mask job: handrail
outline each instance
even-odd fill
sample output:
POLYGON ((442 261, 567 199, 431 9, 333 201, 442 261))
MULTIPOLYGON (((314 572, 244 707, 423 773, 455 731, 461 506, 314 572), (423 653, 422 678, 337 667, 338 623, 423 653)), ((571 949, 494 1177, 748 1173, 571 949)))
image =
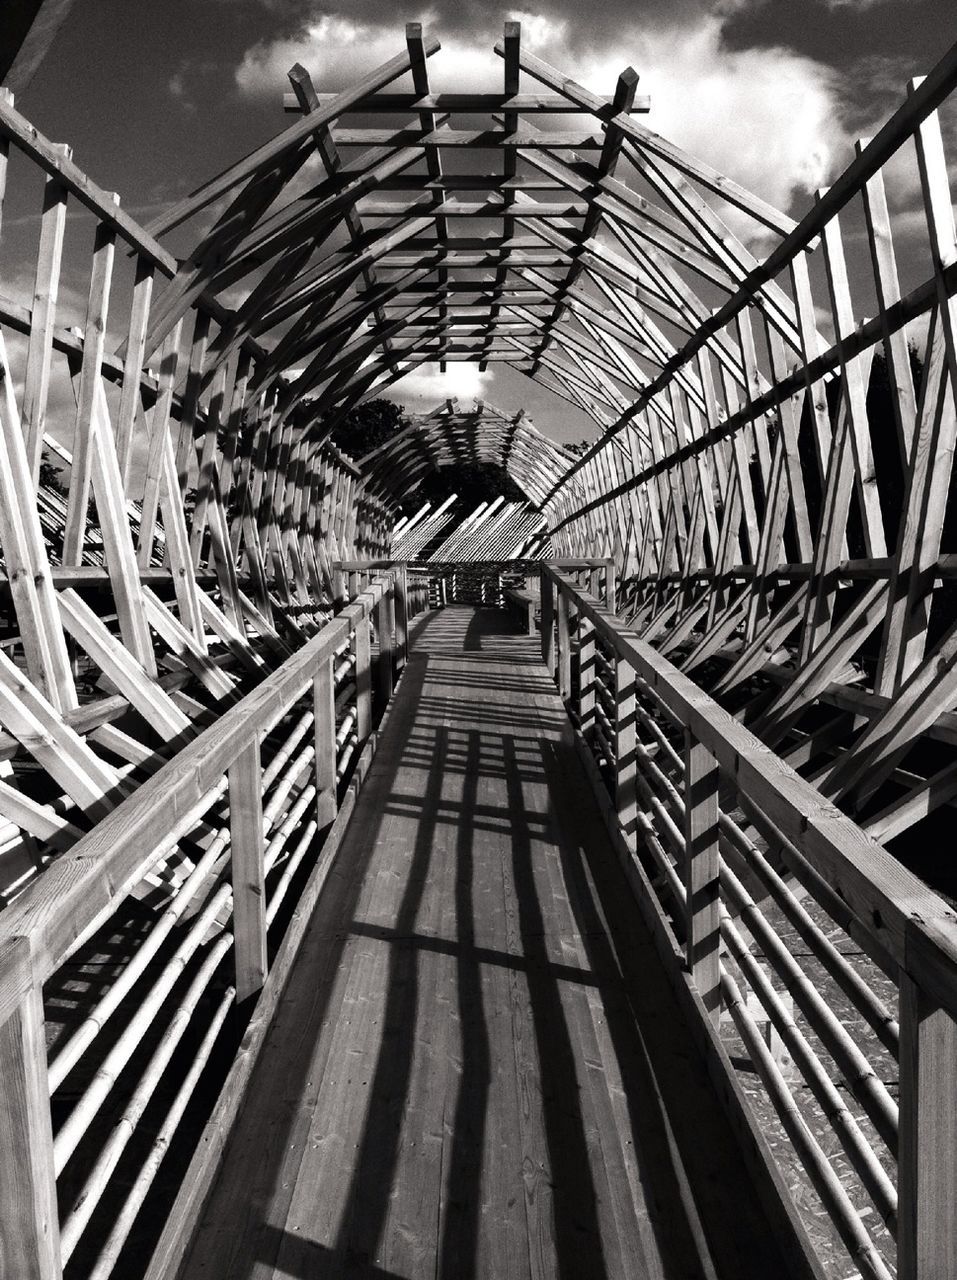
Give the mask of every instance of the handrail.
POLYGON ((196 810, 239 755, 260 735, 267 734, 305 692, 319 667, 349 638, 359 620, 368 617, 387 586, 381 579, 339 614, 297 652, 174 757, 74 845, 67 855, 53 862, 10 908, 0 914, 0 1017, 5 1007, 3 995, 8 973, 19 967, 15 942, 28 941, 34 981, 43 983, 100 920, 141 880, 195 821, 196 810))
MULTIPOLYGON (((583 754, 647 915, 676 977, 694 994, 689 1003, 713 1071, 734 1082, 722 1027, 733 1026, 801 1163, 862 1276, 885 1280, 893 1274, 893 1240, 896 1235, 898 1280, 923 1280, 953 1274, 957 1248, 957 1129, 952 1117, 957 1075, 957 913, 683 673, 567 575, 546 564, 541 567, 542 653, 578 725, 583 754), (838 1177, 803 1108, 758 1024, 763 1021, 780 1038, 860 1181, 856 1186, 838 1177), (854 1009, 867 1034, 853 1035, 821 989, 820 968, 807 973, 777 932, 775 921, 782 917, 854 1009), (831 924, 838 926, 883 970, 899 1005, 899 1024, 881 989, 832 942, 831 924), (859 1212, 869 1200, 888 1232, 869 1233, 859 1212), (883 1081, 899 1063, 899 1107, 883 1081), (795 1006, 794 1015, 770 980, 773 974, 795 1006)), ((775 1162, 754 1109, 734 1083, 720 1094, 744 1122, 769 1169, 775 1162)))
MULTIPOLYGON (((293 931, 269 934, 300 868, 312 868, 342 824, 339 802, 350 765, 372 736, 374 708, 384 709, 406 657, 409 614, 403 572, 381 572, 312 638, 128 796, 38 876, 0 917, 0 1239, 0 1270, 21 1280, 58 1280, 110 1182, 112 1173, 187 1026, 199 1018, 203 1041, 162 1122, 161 1141, 168 1143, 234 1004, 242 1025, 258 1007, 269 975, 267 937, 290 938, 293 931), (187 834, 191 842, 186 871, 115 979, 65 1040, 46 1049, 42 984, 103 925, 187 834), (138 1071, 122 1123, 95 1152, 80 1145, 122 1071, 127 1078, 138 1071), (73 1079, 80 1095, 54 1137, 51 1116, 51 1093, 73 1079), (91 1072, 85 1055, 105 1041, 99 1033, 109 1018, 121 1025, 91 1072), (57 1229, 58 1178, 69 1168, 63 1219, 57 1229), (146 1042, 152 1052, 145 1067, 133 1053, 146 1042), (168 1027, 160 1015, 169 1000, 176 1014, 168 1027), (231 951, 233 975, 217 978, 231 951), (191 974, 185 993, 178 979, 191 974)), ((155 1175, 158 1161, 147 1161, 133 1185, 116 1193, 123 1198, 94 1274, 109 1275, 155 1175)))
POLYGON ((921 956, 920 967, 936 963, 944 980, 949 1011, 957 1018, 957 913, 886 850, 651 645, 647 644, 568 578, 545 565, 542 574, 572 594, 576 607, 633 667, 677 718, 714 754, 719 766, 755 804, 765 805, 784 835, 805 847, 835 889, 855 911, 876 942, 906 968, 909 943, 921 956))

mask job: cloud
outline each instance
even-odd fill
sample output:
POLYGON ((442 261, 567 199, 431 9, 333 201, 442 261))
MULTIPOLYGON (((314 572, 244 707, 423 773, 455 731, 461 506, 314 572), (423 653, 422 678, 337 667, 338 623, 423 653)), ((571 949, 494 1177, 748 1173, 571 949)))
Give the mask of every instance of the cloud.
POLYGON ((615 53, 600 48, 577 57, 576 74, 592 91, 611 93, 625 54, 641 75, 640 90, 651 94, 652 110, 642 121, 668 139, 781 208, 787 208, 796 193, 810 193, 827 181, 837 155, 847 149, 847 140, 837 112, 837 85, 833 70, 786 48, 732 49, 723 42, 724 18, 714 14, 687 25, 637 30, 623 38, 615 53))
POLYGON ((485 397, 494 375, 492 370, 480 372, 477 364, 469 362, 450 362, 447 366, 447 373, 441 374, 437 363, 425 363, 404 377, 383 393, 386 397, 417 411, 430 410, 450 397, 465 401, 485 397))
MULTIPOLYGON (((327 92, 341 89, 406 50, 403 22, 366 22, 340 14, 324 14, 308 21, 296 34, 258 43, 247 51, 234 76, 241 92, 248 96, 274 96, 287 88, 286 74, 293 64, 300 61, 312 75, 318 92, 327 92)), ((429 62, 433 88, 473 89, 496 82, 501 76, 501 64, 492 51, 492 39, 486 39, 482 48, 453 36, 442 39, 442 51, 429 62)), ((437 30, 433 13, 424 13, 418 18, 427 30, 437 30)), ((407 75, 389 85, 393 89, 411 88, 411 78, 407 75)))
POLYGON ((180 69, 169 78, 167 86, 169 94, 181 105, 183 109, 191 113, 196 111, 196 105, 192 100, 187 90, 184 71, 180 69))
MULTIPOLYGON (((835 71, 787 48, 733 48, 724 41, 725 23, 744 0, 733 0, 707 12, 678 7, 636 20, 624 15, 615 29, 525 10, 509 10, 503 15, 521 21, 524 46, 600 94, 611 95, 623 66, 630 62, 641 75, 640 91, 652 94, 652 113, 643 119, 653 129, 783 209, 796 193, 809 193, 829 179, 837 156, 846 163, 848 143, 841 121, 835 71)), ((401 22, 327 13, 310 18, 296 31, 255 45, 247 51, 235 73, 238 89, 246 96, 276 95, 284 89, 287 70, 299 60, 311 71, 321 92, 342 88, 403 50, 404 36, 401 22)), ((429 61, 431 81, 435 89, 482 89, 501 83, 502 65, 491 49, 501 30, 500 20, 470 21, 458 14, 420 14, 424 26, 442 39, 442 50, 429 61)))

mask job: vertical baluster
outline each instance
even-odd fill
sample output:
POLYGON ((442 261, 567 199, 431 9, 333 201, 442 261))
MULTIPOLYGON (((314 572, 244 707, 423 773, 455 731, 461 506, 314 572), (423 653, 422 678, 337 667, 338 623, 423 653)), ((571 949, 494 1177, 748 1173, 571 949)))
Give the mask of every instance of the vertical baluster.
POLYGON ((685 736, 685 885, 687 892, 687 922, 686 959, 697 989, 713 1021, 717 1026, 720 1010, 719 933, 719 883, 718 809, 720 777, 717 764, 709 749, 695 738, 689 728, 685 736))
POLYGON ((315 752, 317 803, 317 822, 321 831, 333 821, 338 809, 336 774, 337 765, 334 671, 335 660, 334 656, 321 661, 313 683, 315 752))
POLYGON ((900 976, 900 1132, 899 1147, 898 1280, 930 1280, 957 1275, 957 1089, 957 1020, 901 969, 900 976))
POLYGON ((236 1000, 240 1004, 261 989, 267 971, 264 866, 264 840, 260 741, 258 736, 243 749, 228 770, 236 978, 236 1000))
POLYGON ((579 645, 578 656, 580 729, 583 735, 590 742, 594 732, 596 690, 595 689, 596 671, 595 636, 594 627, 584 614, 579 614, 579 645))
POLYGON ((555 653, 555 608, 554 585, 543 567, 540 576, 541 588, 541 645, 542 659, 550 675, 554 678, 556 666, 555 653))
POLYGON ((356 708, 356 723, 357 741, 360 747, 368 736, 371 728, 371 686, 369 622, 366 617, 358 618, 352 640, 353 652, 355 656, 356 708))
POLYGON ((385 708, 391 698, 393 690, 393 598, 392 589, 391 585, 383 590, 376 607, 376 625, 379 649, 377 668, 378 695, 381 709, 385 708))
POLYGON ((628 662, 617 658, 615 665, 615 798, 619 825, 627 836, 634 833, 637 822, 637 798, 636 707, 637 685, 635 671, 628 662))
MULTIPOLYGON (((0 1025, 0 1228, 0 1273, 18 1280, 60 1280, 61 1272, 53 1145, 42 998, 38 985, 29 985, 19 1004, 0 1025)), ((12 946, 26 954, 25 965, 29 964, 27 940, 17 938, 12 946)))
POLYGON ((403 669, 408 659, 408 637, 409 603, 407 572, 407 565, 403 563, 396 567, 394 582, 395 644, 396 648, 396 668, 398 674, 403 669))
POLYGON ((558 609, 557 632, 558 660, 558 681, 560 694, 566 701, 571 695, 571 656, 570 645, 569 600, 565 591, 559 585, 558 590, 558 609))
POLYGON ((611 559, 605 564, 604 577, 604 586, 605 590, 604 599, 606 609, 613 614, 617 614, 617 573, 615 561, 611 559))

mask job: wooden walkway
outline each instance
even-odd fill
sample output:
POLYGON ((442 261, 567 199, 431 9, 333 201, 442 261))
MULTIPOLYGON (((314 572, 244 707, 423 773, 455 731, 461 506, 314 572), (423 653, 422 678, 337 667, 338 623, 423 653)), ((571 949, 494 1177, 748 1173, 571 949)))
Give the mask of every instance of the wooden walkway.
POLYGON ((216 1185, 181 1275, 191 1280, 308 1280, 332 1276, 525 1278, 759 1277, 787 1272, 756 1209, 732 1139, 690 1045, 660 965, 632 902, 577 757, 564 710, 530 640, 511 633, 504 613, 453 607, 425 617, 366 783, 259 1063, 216 1185))

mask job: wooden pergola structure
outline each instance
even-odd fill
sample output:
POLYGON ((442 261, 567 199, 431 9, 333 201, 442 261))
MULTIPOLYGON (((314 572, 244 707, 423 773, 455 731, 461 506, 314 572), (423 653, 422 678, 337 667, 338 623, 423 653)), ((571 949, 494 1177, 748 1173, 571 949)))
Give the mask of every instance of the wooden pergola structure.
MULTIPOLYGON (((232 858, 238 975, 209 1035, 266 981, 263 883, 312 805, 310 838, 345 820, 344 786, 372 749, 372 697, 388 703, 419 595, 393 557, 393 532, 417 548, 407 510, 428 472, 461 461, 506 469, 529 503, 488 520, 481 539, 447 529, 446 552, 548 556, 540 602, 543 653, 606 772, 616 836, 681 846, 677 864, 662 852, 659 878, 677 894, 715 887, 707 919, 689 907, 688 962, 702 993, 729 999, 717 970, 691 957, 703 929, 724 929, 717 904, 719 797, 722 857, 762 859, 757 877, 799 930, 812 928, 775 878, 784 867, 898 985, 901 1021, 862 996, 879 1040, 890 1052, 906 1034, 900 1160, 907 1210, 898 1239, 905 1280, 952 1275, 957 1236, 937 1229, 956 1205, 952 1113, 933 1148, 930 1116, 957 1073, 957 924, 952 909, 890 856, 940 834, 957 794, 957 504, 951 490, 957 423, 957 235, 939 111, 957 84, 957 48, 944 57, 797 223, 651 130, 631 68, 600 98, 525 50, 513 21, 498 45, 504 83, 488 93, 433 92, 428 62, 440 45, 413 23, 396 57, 337 95, 318 91, 304 67, 291 68, 285 128, 144 227, 17 111, 9 90, 0 91, 0 188, 39 213, 32 296, 0 292, 0 530, 4 628, 0 646, 0 866, 8 929, 0 935, 0 1057, 29 1119, 0 1103, 0 1140, 28 1161, 20 1277, 53 1280, 85 1230, 113 1166, 97 1163, 53 1242, 54 1184, 74 1158, 99 1100, 97 1084, 52 1140, 48 1104, 97 1034, 89 1028, 37 1068, 42 986, 133 895, 178 919, 178 893, 204 867, 232 858), (363 458, 348 458, 330 439, 350 412, 424 364, 508 365, 590 417, 596 438, 576 457, 518 413, 448 402, 363 458), (60 323, 57 290, 92 236, 86 316, 80 327, 60 323), (916 235, 884 183, 889 164, 911 166, 925 226, 916 235), (39 480, 45 450, 69 468, 65 492, 39 480)), ((897 1112, 817 1006, 811 1022, 882 1137, 897 1155, 897 1112)), ((883 1280, 890 1266, 812 1153, 815 1182, 864 1275, 883 1280)), ((854 1166, 892 1231, 898 1228, 896 1193, 860 1133, 826 1097, 854 1166)), ((815 932, 811 948, 858 995, 861 980, 815 932)), ((133 1218, 117 1226, 103 1257, 116 1262, 133 1218)), ((735 871, 732 915, 755 914, 735 871)), ((22 1194, 0 1163, 0 1205, 22 1194)))

